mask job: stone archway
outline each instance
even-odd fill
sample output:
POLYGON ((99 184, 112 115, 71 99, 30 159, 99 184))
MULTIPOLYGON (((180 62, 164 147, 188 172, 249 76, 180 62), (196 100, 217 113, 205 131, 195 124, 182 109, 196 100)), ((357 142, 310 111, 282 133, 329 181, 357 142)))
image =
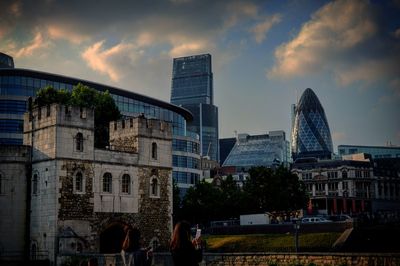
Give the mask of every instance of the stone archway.
POLYGON ((100 235, 100 253, 108 254, 111 253, 118 253, 121 251, 122 243, 124 239, 125 235, 123 228, 124 228, 125 224, 120 222, 114 222, 104 229, 104 230, 100 235))

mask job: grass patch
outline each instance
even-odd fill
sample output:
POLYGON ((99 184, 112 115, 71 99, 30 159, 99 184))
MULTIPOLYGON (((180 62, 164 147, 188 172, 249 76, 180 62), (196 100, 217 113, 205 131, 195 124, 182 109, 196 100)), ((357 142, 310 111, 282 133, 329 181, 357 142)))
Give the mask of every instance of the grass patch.
MULTIPOLYGON (((294 236, 291 234, 254 234, 250 235, 215 235, 203 236, 207 244, 207 250, 211 252, 260 252, 283 251, 294 251, 294 236)), ((299 234, 299 240, 300 250, 326 251, 330 250, 333 244, 340 235, 340 233, 334 232, 328 232, 326 233, 317 233, 299 234)))

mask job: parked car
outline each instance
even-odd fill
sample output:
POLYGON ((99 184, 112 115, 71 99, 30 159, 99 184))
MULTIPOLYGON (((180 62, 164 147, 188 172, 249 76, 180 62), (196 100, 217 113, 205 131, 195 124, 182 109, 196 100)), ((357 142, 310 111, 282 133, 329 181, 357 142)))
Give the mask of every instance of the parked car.
POLYGON ((301 219, 301 222, 304 223, 321 223, 332 222, 332 220, 329 220, 323 217, 305 217, 301 219))
POLYGON ((342 215, 334 215, 328 216, 328 219, 334 221, 334 222, 345 221, 353 221, 353 218, 348 215, 340 214, 342 215))

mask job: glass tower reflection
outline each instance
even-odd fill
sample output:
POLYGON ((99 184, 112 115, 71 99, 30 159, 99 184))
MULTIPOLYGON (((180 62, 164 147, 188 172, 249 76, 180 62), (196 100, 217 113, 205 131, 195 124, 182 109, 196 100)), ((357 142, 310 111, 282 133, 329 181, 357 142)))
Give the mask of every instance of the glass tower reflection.
POLYGON ((202 156, 208 156, 213 160, 217 161, 219 157, 218 140, 218 108, 213 103, 213 76, 211 64, 211 54, 204 54, 178 58, 173 59, 172 87, 171 90, 171 103, 181 106, 191 111, 194 117, 193 121, 187 123, 187 129, 200 135, 200 139, 201 145, 200 149, 202 156))

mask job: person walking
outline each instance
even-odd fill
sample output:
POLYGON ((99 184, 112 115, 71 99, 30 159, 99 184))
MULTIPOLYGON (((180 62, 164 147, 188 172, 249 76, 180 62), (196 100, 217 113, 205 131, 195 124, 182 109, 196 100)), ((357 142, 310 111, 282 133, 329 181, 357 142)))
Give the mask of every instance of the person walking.
POLYGON ((122 246, 121 255, 124 266, 149 266, 152 262, 152 258, 153 254, 151 249, 146 249, 142 248, 140 243, 141 239, 140 232, 138 228, 133 228, 130 226, 125 226, 124 230, 125 232, 125 237, 122 246))
POLYGON ((198 266, 198 263, 202 261, 202 256, 201 241, 200 237, 191 240, 190 224, 185 221, 181 221, 176 224, 173 232, 172 239, 170 245, 170 249, 172 256, 173 262, 175 266, 198 266))

